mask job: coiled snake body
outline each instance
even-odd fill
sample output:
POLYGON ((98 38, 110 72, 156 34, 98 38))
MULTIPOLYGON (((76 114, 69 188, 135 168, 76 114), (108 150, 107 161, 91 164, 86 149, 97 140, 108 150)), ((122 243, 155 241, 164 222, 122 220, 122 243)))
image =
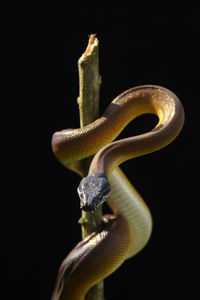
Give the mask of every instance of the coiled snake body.
POLYGON ((99 281, 112 273, 127 259, 133 256, 141 250, 149 240, 152 228, 152 221, 150 212, 144 201, 119 168, 118 165, 131 158, 143 155, 160 149, 174 140, 181 130, 184 122, 184 110, 177 96, 167 89, 159 86, 147 85, 133 88, 124 92, 112 101, 101 118, 82 128, 63 130, 54 134, 52 140, 52 146, 54 154, 63 165, 67 167, 73 162, 95 154, 90 167, 88 176, 81 181, 78 190, 81 201, 81 207, 86 210, 95 210, 105 199, 113 211, 113 215, 102 216, 102 224, 89 236, 74 248, 63 262, 59 271, 52 299, 73 300, 83 300, 89 288, 99 281), (159 121, 155 128, 147 133, 112 142, 128 123, 136 117, 146 113, 157 114, 159 121), (111 194, 108 196, 111 189, 111 194))

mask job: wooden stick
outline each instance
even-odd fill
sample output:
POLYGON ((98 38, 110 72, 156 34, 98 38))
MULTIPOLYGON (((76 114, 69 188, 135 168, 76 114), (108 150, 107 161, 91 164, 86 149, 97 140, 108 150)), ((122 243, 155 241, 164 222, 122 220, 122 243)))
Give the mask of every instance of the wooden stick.
MULTIPOLYGON (((99 73, 99 44, 95 34, 91 34, 89 37, 88 45, 85 51, 82 55, 78 61, 79 79, 79 96, 77 100, 78 101, 80 117, 80 126, 82 127, 92 122, 98 118, 99 114, 99 95, 101 80, 99 73)), ((101 207, 94 213, 82 211, 82 215, 79 223, 81 224, 82 236, 83 239, 95 230, 96 227, 100 224, 101 220, 102 213, 102 209, 101 207)), ((87 294, 86 299, 89 300, 104 300, 103 281, 93 286, 87 294)), ((85 176, 87 175, 90 162, 91 162, 91 158, 81 161, 81 173, 85 176)))

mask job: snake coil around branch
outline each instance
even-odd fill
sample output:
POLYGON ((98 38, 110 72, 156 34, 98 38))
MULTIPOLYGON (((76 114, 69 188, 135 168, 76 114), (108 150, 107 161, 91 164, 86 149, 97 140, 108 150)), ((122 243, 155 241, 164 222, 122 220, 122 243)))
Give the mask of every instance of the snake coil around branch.
POLYGON ((54 134, 52 140, 52 149, 58 160, 66 167, 71 163, 90 156, 95 155, 91 163, 88 176, 82 179, 78 189, 82 208, 91 211, 96 210, 103 201, 107 201, 113 213, 102 217, 102 222, 95 232, 82 241, 74 248, 63 262, 60 268, 52 300, 83 300, 89 288, 99 281, 108 276, 118 268, 123 262, 143 249, 150 237, 152 229, 152 219, 149 209, 139 194, 131 184, 118 166, 126 160, 147 154, 158 150, 164 147, 174 140, 180 132, 184 123, 184 111, 180 101, 174 93, 160 86, 150 85, 136 87, 128 90, 116 97, 107 108, 102 116, 92 123, 82 128, 63 130, 54 134), (119 140, 113 142, 126 125, 135 118, 145 113, 149 113, 157 115, 159 122, 152 131, 143 134, 119 140))

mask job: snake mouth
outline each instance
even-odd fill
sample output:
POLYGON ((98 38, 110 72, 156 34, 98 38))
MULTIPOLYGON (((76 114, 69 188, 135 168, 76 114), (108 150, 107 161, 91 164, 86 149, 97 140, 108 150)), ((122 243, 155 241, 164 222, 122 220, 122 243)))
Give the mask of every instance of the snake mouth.
POLYGON ((104 202, 109 195, 110 193, 110 187, 109 183, 107 179, 103 173, 95 173, 97 174, 87 176, 82 179, 79 185, 77 190, 79 195, 80 201, 80 208, 86 211, 88 211, 92 212, 96 211, 99 206, 104 202))
POLYGON ((84 205, 80 204, 80 209, 81 209, 88 212, 95 212, 97 209, 97 207, 89 205, 84 205))

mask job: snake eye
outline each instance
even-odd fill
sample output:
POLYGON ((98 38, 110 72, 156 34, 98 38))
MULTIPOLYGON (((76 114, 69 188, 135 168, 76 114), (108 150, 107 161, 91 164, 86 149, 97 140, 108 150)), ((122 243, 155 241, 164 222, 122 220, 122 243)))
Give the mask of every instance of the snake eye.
POLYGON ((79 195, 80 201, 80 208, 86 211, 90 211, 92 212, 96 210, 106 199, 109 196, 110 192, 110 186, 108 181, 104 174, 100 173, 95 173, 97 174, 87 176, 82 179, 79 185, 77 190, 79 195))

